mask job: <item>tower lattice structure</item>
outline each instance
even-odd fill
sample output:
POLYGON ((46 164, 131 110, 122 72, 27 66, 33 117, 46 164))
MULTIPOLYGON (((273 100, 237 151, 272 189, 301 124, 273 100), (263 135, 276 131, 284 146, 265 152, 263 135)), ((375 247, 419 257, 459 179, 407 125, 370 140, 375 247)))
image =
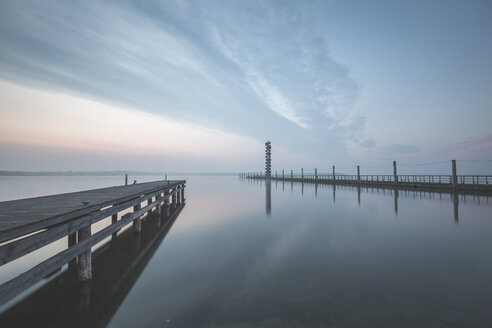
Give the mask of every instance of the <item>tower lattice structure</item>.
POLYGON ((271 144, 268 140, 265 144, 265 176, 270 177, 271 175, 271 144))

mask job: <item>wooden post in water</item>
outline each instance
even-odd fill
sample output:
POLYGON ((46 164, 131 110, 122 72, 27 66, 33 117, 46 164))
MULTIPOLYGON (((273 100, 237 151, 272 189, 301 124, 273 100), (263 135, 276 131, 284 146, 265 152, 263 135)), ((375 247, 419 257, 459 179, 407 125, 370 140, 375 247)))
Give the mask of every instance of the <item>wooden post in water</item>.
POLYGON ((360 167, 358 164, 357 169, 357 182, 359 186, 360 184, 360 167))
MULTIPOLYGON (((156 210, 158 215, 161 215, 161 207, 162 203, 163 202, 159 201, 156 206, 156 210)), ((160 194, 159 193, 156 197, 156 201, 162 199, 162 195, 160 194)))
MULTIPOLYGON (((116 213, 112 215, 111 220, 112 224, 113 224, 117 222, 118 214, 116 213)), ((114 240, 117 236, 117 231, 116 231, 112 233, 112 239, 114 240)))
POLYGON ((318 179, 317 168, 315 168, 315 179, 317 180, 318 179))
MULTIPOLYGON (((133 228, 134 232, 139 233, 141 232, 141 218, 139 217, 135 218, 134 217, 133 224, 133 228)), ((135 205, 133 209, 133 212, 135 212, 141 209, 141 204, 137 204, 139 205, 135 205)))
POLYGON ((164 207, 165 213, 163 214, 167 217, 171 216, 170 215, 170 205, 169 194, 169 190, 166 190, 164 193, 164 207))
MULTIPOLYGON (((151 198, 147 200, 147 205, 150 205, 152 202, 152 198, 151 198)), ((150 208, 147 213, 148 215, 152 212, 152 208, 150 208)))
POLYGON ((456 160, 452 160, 452 186, 454 190, 456 190, 458 186, 457 172, 456 165, 456 160))
POLYGON ((396 161, 393 161, 393 170, 394 182, 395 188, 398 184, 398 179, 397 172, 396 161))
POLYGON ((173 208, 175 208, 177 204, 177 200, 176 187, 173 187, 172 190, 172 204, 173 208))
MULTIPOLYGON (((87 281, 91 280, 92 276, 91 257, 91 248, 88 249, 78 256, 78 281, 87 281)), ((90 238, 91 234, 91 224, 77 231, 78 237, 78 243, 88 238, 90 238)))
POLYGON ((332 174, 333 178, 333 182, 334 184, 336 180, 335 173, 335 165, 333 165, 333 176, 332 174))
POLYGON ((125 186, 128 185, 128 174, 125 174, 125 186))
MULTIPOLYGON (((72 246, 76 245, 77 240, 77 236, 76 232, 74 232, 68 235, 68 248, 72 247, 72 246)), ((76 258, 75 258, 68 262, 69 269, 77 267, 76 266, 76 258)))

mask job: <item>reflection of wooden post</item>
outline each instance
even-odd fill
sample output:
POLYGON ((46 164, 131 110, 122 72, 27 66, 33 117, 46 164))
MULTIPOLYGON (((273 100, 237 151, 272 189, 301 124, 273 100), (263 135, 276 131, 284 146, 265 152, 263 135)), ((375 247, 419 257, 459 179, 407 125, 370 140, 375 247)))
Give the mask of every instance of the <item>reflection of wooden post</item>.
POLYGON ((459 214, 458 209, 459 201, 458 194, 457 192, 453 192, 453 201, 454 219, 455 223, 458 224, 459 220, 459 214))
POLYGON ((397 189, 395 187, 394 192, 394 211, 397 216, 398 213, 398 198, 399 194, 397 189))
POLYGON ((360 186, 357 187, 358 199, 358 205, 360 205, 360 200, 361 190, 360 186))
POLYGON ((394 181, 394 185, 397 186, 398 184, 398 179, 397 172, 396 161, 393 161, 393 171, 394 181))
POLYGON ((457 172, 456 165, 456 160, 452 160, 452 186, 454 190, 456 190, 458 186, 457 172))
POLYGON ((79 314, 82 313, 88 313, 90 309, 91 284, 91 283, 92 282, 88 281, 87 282, 78 284, 77 288, 78 290, 78 310, 79 314))
MULTIPOLYGON (((91 280, 92 276, 91 259, 91 248, 89 247, 88 249, 78 256, 78 277, 79 281, 86 281, 91 280)), ((81 242, 91 236, 91 224, 77 231, 78 237, 78 242, 81 242)))

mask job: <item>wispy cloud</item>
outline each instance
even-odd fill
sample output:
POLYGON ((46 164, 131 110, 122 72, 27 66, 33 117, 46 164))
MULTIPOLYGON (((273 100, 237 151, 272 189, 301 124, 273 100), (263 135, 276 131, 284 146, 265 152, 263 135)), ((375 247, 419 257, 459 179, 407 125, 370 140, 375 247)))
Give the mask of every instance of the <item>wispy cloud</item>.
POLYGON ((351 107, 357 99, 358 86, 350 77, 348 68, 331 57, 328 38, 324 32, 328 2, 304 4, 293 2, 234 1, 230 2, 216 1, 199 2, 177 1, 135 3, 130 1, 106 2, 63 2, 46 0, 41 3, 34 1, 4 1, 0 18, 0 77, 44 88, 52 88, 139 109, 181 122, 204 125, 258 139, 270 138, 293 151, 309 155, 315 154, 320 145, 330 141, 331 149, 342 153, 345 139, 363 140, 364 120, 353 113, 351 107), (288 140, 293 135, 297 135, 296 140, 288 140))
POLYGON ((418 146, 414 145, 402 144, 391 144, 384 149, 385 154, 388 155, 397 155, 415 153, 420 151, 421 150, 418 146))

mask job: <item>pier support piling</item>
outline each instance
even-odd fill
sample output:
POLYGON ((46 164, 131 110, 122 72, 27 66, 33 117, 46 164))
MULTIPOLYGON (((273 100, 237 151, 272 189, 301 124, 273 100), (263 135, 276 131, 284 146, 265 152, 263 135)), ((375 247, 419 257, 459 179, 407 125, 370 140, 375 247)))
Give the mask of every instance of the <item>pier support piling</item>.
MULTIPOLYGON (((69 248, 75 245, 77 241, 77 236, 76 232, 75 232, 68 235, 68 248, 69 248)), ((68 262, 69 269, 77 267, 76 266, 76 257, 68 262)))
MULTIPOLYGON (((91 251, 91 247, 78 256, 78 277, 79 281, 88 281, 92 279, 91 251)), ((77 231, 78 237, 78 243, 88 238, 90 238, 91 234, 91 226, 89 225, 77 231)))
POLYGON ((457 190, 458 186, 457 172, 456 165, 456 160, 452 160, 452 186, 454 190, 457 190))
MULTIPOLYGON (((136 217, 138 218, 134 218, 133 223, 133 229, 135 233, 140 233, 141 231, 141 217, 136 217)), ((141 205, 139 204, 134 206, 134 212, 135 212, 141 209, 141 205)))
POLYGON ((393 161, 393 172, 394 182, 395 188, 398 184, 398 179, 397 172, 396 161, 393 161))

